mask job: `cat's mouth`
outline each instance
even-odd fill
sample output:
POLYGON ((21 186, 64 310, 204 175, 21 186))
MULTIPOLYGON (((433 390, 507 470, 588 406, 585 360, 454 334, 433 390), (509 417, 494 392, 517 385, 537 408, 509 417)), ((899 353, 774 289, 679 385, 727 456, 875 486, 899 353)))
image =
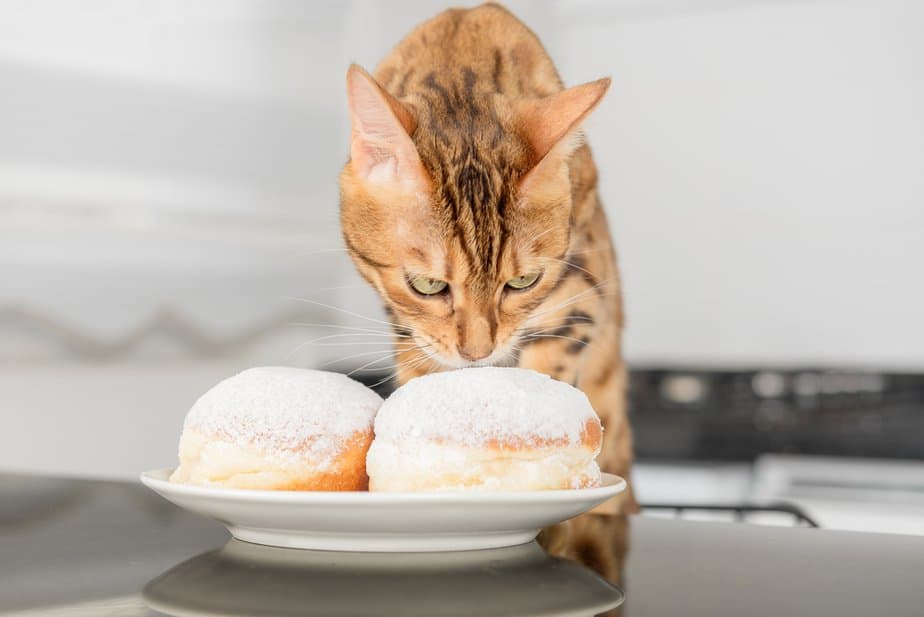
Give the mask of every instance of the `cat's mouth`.
POLYGON ((464 358, 455 348, 450 348, 442 341, 438 341, 420 332, 408 332, 417 348, 427 359, 445 368, 454 369, 491 366, 517 366, 518 362, 517 345, 516 337, 511 337, 502 343, 497 345, 488 356, 474 360, 464 358))
POLYGON ((487 357, 476 360, 469 360, 457 355, 451 355, 440 352, 433 353, 431 357, 440 364, 445 367, 455 369, 475 367, 494 366, 515 366, 516 362, 515 351, 512 345, 508 344, 497 346, 487 357))

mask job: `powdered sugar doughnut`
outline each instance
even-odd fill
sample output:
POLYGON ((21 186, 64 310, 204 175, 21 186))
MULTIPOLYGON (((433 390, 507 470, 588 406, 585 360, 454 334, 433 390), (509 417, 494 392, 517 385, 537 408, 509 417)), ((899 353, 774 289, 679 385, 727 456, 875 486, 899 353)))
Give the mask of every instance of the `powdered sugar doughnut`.
POLYGON ((511 368, 483 367, 431 374, 411 380, 392 394, 380 409, 375 421, 375 438, 367 456, 367 470, 372 491, 477 490, 529 490, 579 488, 600 485, 600 469, 594 460, 601 448, 602 427, 586 396, 580 390, 534 371, 511 368))
POLYGON ((285 367, 263 367, 249 369, 214 386, 194 404, 186 418, 179 446, 180 465, 169 479, 174 482, 239 488, 281 490, 365 490, 369 484, 365 469, 365 456, 373 436, 373 419, 383 400, 367 387, 341 374, 285 367))

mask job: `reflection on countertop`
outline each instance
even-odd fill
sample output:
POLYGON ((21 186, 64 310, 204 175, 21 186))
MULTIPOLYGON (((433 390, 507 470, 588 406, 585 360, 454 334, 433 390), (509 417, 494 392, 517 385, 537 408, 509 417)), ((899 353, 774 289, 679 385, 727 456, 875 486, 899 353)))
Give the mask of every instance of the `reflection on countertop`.
POLYGON ((450 553, 358 553, 311 551, 260 546, 232 539, 220 550, 203 553, 168 570, 145 586, 144 600, 152 608, 169 615, 281 616, 286 615, 466 615, 529 616, 542 615, 598 615, 619 605, 623 599, 622 591, 581 565, 548 555, 536 542, 508 548, 450 553))

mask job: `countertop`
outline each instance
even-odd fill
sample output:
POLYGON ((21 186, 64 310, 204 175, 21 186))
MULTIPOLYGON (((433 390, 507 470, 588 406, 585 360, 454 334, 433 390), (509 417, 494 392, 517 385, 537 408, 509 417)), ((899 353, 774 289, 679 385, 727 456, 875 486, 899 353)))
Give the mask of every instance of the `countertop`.
POLYGON ((274 549, 233 541, 220 524, 183 512, 136 483, 0 474, 0 614, 26 616, 288 615, 580 615, 619 605, 607 613, 633 616, 832 615, 920 615, 924 604, 924 538, 743 524, 586 515, 543 535, 540 543, 490 551, 423 555, 371 555, 274 549))

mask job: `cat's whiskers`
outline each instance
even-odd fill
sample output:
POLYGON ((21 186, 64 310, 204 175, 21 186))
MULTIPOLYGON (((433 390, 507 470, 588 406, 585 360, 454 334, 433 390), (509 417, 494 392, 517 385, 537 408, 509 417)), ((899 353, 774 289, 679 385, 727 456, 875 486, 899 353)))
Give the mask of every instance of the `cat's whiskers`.
POLYGON ((432 355, 422 350, 414 360, 409 361, 399 362, 396 366, 396 368, 403 368, 407 370, 412 370, 416 368, 432 358, 432 355))
MULTIPOLYGON (((289 326, 320 328, 337 329, 370 334, 370 335, 381 334, 390 336, 409 337, 409 334, 398 332, 391 330, 377 329, 349 326, 334 324, 299 322, 289 322, 289 326)), ((402 326, 395 326, 401 328, 405 328, 402 326)))
POLYGON ((396 326, 391 322, 373 318, 351 311, 344 309, 340 307, 304 298, 291 297, 290 299, 311 304, 331 310, 338 311, 345 314, 375 323, 384 325, 391 328, 396 326))
POLYGON ((296 354, 308 345, 318 345, 318 342, 343 337, 381 337, 389 340, 400 339, 410 339, 409 335, 364 328, 359 328, 330 324, 304 323, 288 324, 293 325, 317 328, 331 328, 348 330, 350 332, 327 335, 300 343, 286 355, 286 359, 289 360, 296 354))
MULTIPOLYGON (((615 277, 607 279, 579 292, 560 302, 539 312, 531 314, 529 318, 530 320, 538 318, 563 308, 580 301, 589 294, 597 292, 605 286, 614 282, 618 279, 615 277)), ((601 292, 599 295, 603 296, 605 294, 601 292)))
MULTIPOLYGON (((534 323, 539 320, 541 320, 551 314, 562 310, 579 303, 587 299, 587 296, 582 296, 557 306, 553 307, 546 311, 544 311, 531 315, 526 321, 526 323, 534 323)), ((620 293, 617 289, 616 291, 598 293, 595 297, 600 298, 619 297, 620 293)))
POLYGON ((585 248, 577 250, 569 250, 567 255, 581 255, 594 253, 602 251, 606 251, 611 250, 611 247, 607 245, 600 246, 595 246, 591 248, 585 248))
POLYGON ((374 355, 384 359, 394 354, 391 350, 387 350, 377 349, 379 350, 366 351, 348 355, 335 360, 331 360, 323 364, 321 368, 331 368, 331 367, 343 364, 345 361, 353 359, 366 357, 374 355))
POLYGON ((394 354, 390 353, 377 359, 373 360, 353 369, 346 373, 347 376, 351 376, 359 372, 375 367, 374 370, 389 370, 395 367, 395 363, 385 366, 374 366, 384 361, 394 358, 394 354))
POLYGON ((369 284, 363 283, 355 283, 357 284, 340 285, 325 287, 313 288, 313 290, 317 292, 322 291, 337 291, 349 289, 367 289, 369 284))
MULTIPOLYGON (((384 354, 393 353, 392 348, 400 348, 403 346, 410 348, 414 346, 412 343, 393 343, 387 348, 380 342, 375 343, 367 342, 369 343, 379 345, 382 349, 366 352, 366 356, 372 353, 380 353, 384 354)), ((314 341, 305 341, 289 353, 289 358, 308 344, 315 343, 318 347, 331 346, 339 346, 353 344, 355 345, 358 341, 351 343, 322 343, 318 344, 314 341)), ((332 363, 341 362, 357 356, 350 356, 330 362, 332 363)))
POLYGON ((546 328, 535 329, 533 328, 520 328, 515 330, 513 334, 520 340, 529 340, 533 338, 537 338, 549 336, 568 336, 559 332, 570 332, 570 325, 583 325, 585 324, 562 324, 562 325, 546 328))
POLYGON ((374 388, 386 382, 396 378, 400 369, 405 368, 411 370, 432 357, 431 353, 419 348, 420 353, 417 358, 411 361, 400 361, 395 364, 387 376, 373 384, 370 387, 374 388))
POLYGON ((388 375, 371 386, 373 388, 397 377, 399 370, 403 369, 412 370, 427 361, 432 359, 437 355, 433 352, 427 349, 433 346, 427 342, 424 346, 420 346, 415 349, 406 350, 411 352, 418 351, 417 357, 408 361, 399 361, 392 366, 393 370, 388 375))
POLYGON ((573 315, 569 314, 564 317, 561 322, 538 328, 527 326, 519 327, 514 330, 515 333, 536 333, 553 332, 562 328, 571 327, 577 327, 585 325, 589 326, 594 324, 595 320, 589 316, 577 315, 573 315))
POLYGON ((341 252, 348 252, 348 249, 345 247, 328 247, 314 250, 309 252, 301 253, 303 255, 307 256, 320 254, 324 253, 341 252))
POLYGON ((420 357, 414 361, 406 364, 403 368, 405 368, 408 370, 412 370, 417 367, 428 361, 437 359, 437 355, 435 352, 429 351, 425 348, 420 348, 420 357))
POLYGON ((563 335, 549 334, 540 334, 538 335, 530 335, 524 336, 522 340, 526 341, 542 339, 544 338, 561 339, 568 340, 586 346, 592 346, 593 344, 591 341, 563 335))
POLYGON ((317 338, 307 342, 313 344, 319 344, 329 346, 341 344, 352 344, 367 343, 382 344, 383 341, 342 341, 331 343, 321 343, 321 341, 327 341, 333 339, 337 339, 355 337, 376 339, 374 338, 391 340, 396 336, 392 333, 363 333, 347 333, 328 335, 317 338))
POLYGON ((371 385, 370 388, 374 389, 379 386, 393 379, 396 374, 390 373, 385 377, 371 385))
POLYGON ((535 243, 538 239, 547 234, 554 231, 558 230, 559 228, 555 226, 549 228, 544 231, 539 233, 527 240, 524 244, 531 245, 535 243))
MULTIPOLYGON (((398 347, 394 343, 390 343, 387 341, 349 341, 345 342, 315 343, 318 347, 363 346, 378 346, 384 348, 389 346, 394 347, 398 347)), ((413 343, 404 343, 409 348, 413 347, 413 343)))
POLYGON ((576 269, 587 274, 595 279, 596 275, 590 271, 567 260, 568 259, 564 259, 553 257, 545 257, 544 259, 561 263, 567 266, 567 267, 576 269))

